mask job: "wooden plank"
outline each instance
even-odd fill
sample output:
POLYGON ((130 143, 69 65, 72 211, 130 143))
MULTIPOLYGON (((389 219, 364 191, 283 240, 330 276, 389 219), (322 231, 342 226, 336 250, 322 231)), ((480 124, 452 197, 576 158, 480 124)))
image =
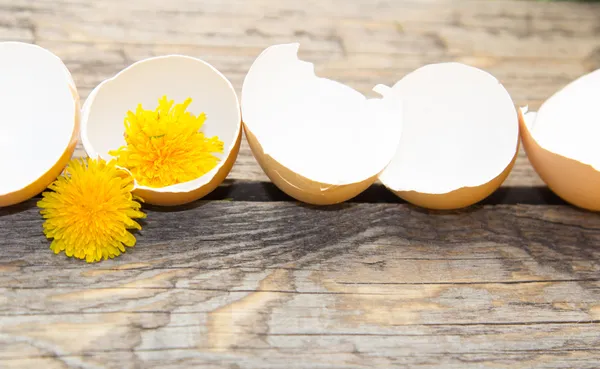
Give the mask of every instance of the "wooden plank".
POLYGON ((169 316, 162 314, 121 314, 111 315, 86 315, 76 323, 67 323, 74 320, 71 316, 49 316, 46 324, 36 328, 34 322, 23 320, 20 326, 30 328, 20 334, 34 344, 23 343, 12 347, 28 349, 31 355, 25 359, 10 357, 0 359, 3 367, 26 367, 35 363, 47 365, 67 363, 71 367, 136 368, 229 367, 237 365, 250 368, 356 368, 374 366, 406 366, 424 368, 448 367, 453 368, 484 368, 513 366, 519 368, 593 368, 600 355, 596 349, 581 350, 582 346, 598 345, 597 325, 584 324, 574 325, 549 324, 545 325, 499 325, 491 328, 479 325, 418 326, 400 327, 392 334, 365 333, 359 334, 352 331, 331 334, 315 332, 291 334, 274 332, 260 333, 249 333, 253 328, 250 324, 239 332, 220 332, 218 341, 201 324, 197 314, 178 314, 169 316), (54 329, 68 330, 79 338, 76 350, 63 350, 66 344, 55 339, 54 329), (239 339, 233 350, 219 346, 224 340, 234 342, 239 339), (96 345, 111 348, 104 351, 92 349, 96 345), (107 328, 99 335, 99 327, 107 328))
POLYGON ((322 209, 288 202, 275 203, 228 201, 198 202, 171 212, 152 208, 135 247, 117 259, 91 265, 52 254, 41 232, 42 221, 33 201, 0 211, 0 367, 53 366, 152 367, 223 366, 243 363, 244 367, 324 367, 361 367, 374 364, 437 367, 593 368, 600 356, 600 248, 600 219, 596 215, 564 206, 479 206, 460 212, 436 213, 398 204, 347 204, 322 209))
MULTIPOLYGON (((324 3, 316 1, 303 2, 258 0, 252 1, 205 1, 201 3, 185 0, 148 4, 142 0, 123 2, 115 0, 97 3, 82 0, 36 1, 0 2, 0 39, 14 39, 38 43, 58 54, 72 71, 83 98, 99 83, 133 62, 147 57, 171 53, 182 53, 204 58, 226 74, 239 93, 246 71, 260 51, 271 44, 298 41, 302 43, 301 56, 316 63, 317 74, 341 81, 368 95, 376 83, 392 84, 408 72, 425 64, 443 61, 459 61, 488 70, 503 82, 518 105, 530 105, 534 110, 555 91, 577 77, 600 66, 600 44, 597 33, 600 16, 600 4, 553 3, 514 1, 361 1, 349 3, 341 0, 324 3)), ((245 144, 230 179, 268 181, 245 144)), ((539 186, 543 185, 522 151, 505 186, 539 186)), ((80 146, 76 155, 85 155, 80 146)))

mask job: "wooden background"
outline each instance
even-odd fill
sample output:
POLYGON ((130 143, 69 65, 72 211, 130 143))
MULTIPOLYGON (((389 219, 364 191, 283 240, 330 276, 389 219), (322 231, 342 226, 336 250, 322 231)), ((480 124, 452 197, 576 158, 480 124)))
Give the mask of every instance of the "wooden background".
MULTIPOLYGON (((313 207, 295 203, 269 183, 245 144, 226 183, 203 201, 170 210, 150 208, 136 247, 117 259, 91 265, 51 253, 34 200, 0 211, 0 368, 360 368, 364 367, 475 368, 599 368, 600 364, 600 217, 565 205, 545 188, 522 154, 504 187, 482 204, 458 212, 428 212, 403 203, 377 184, 355 200, 335 207, 313 207)), ((364 0, 298 1, 250 0, 160 1, 136 0, 0 0, 0 39, 39 43, 59 55, 71 70, 83 100, 94 86, 133 62, 149 56, 178 53, 199 57, 213 64, 231 80, 239 94, 244 75, 257 55, 270 44, 300 41, 301 57, 316 63, 317 72, 368 93, 376 83, 393 84, 406 73, 428 62, 459 61, 488 70, 503 82, 517 104, 537 109, 547 97, 576 77, 600 67, 600 4, 556 3, 525 1, 364 0)))

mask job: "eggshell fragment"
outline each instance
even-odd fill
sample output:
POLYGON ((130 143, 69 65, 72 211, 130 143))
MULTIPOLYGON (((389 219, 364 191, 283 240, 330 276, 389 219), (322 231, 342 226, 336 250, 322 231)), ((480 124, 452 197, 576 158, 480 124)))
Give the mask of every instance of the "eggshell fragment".
POLYGON ((600 108, 598 104, 600 93, 600 69, 581 77, 564 87, 543 103, 538 112, 528 112, 527 107, 520 110, 520 120, 523 145, 529 160, 540 177, 552 191, 568 203, 587 210, 600 211, 600 108))
POLYGON ((402 107, 394 93, 388 97, 368 99, 360 93, 338 82, 315 76, 313 63, 298 60, 299 43, 273 45, 263 51, 252 65, 244 81, 241 100, 243 123, 249 145, 258 162, 272 182, 284 192, 302 202, 318 205, 325 205, 339 203, 354 197, 371 185, 392 157, 400 138, 402 107))
POLYGON ((390 89, 385 86, 377 86, 378 91, 397 92, 404 108, 402 137, 394 158, 379 177, 382 183, 400 197, 413 204, 430 209, 456 209, 466 207, 483 200, 499 187, 511 171, 517 156, 519 143, 519 129, 517 111, 508 93, 496 78, 482 70, 459 63, 438 63, 424 66, 405 76, 390 89))
POLYGON ((60 59, 49 51, 36 45, 18 42, 0 42, 0 102, 2 109, 0 124, 0 207, 13 205, 31 198, 43 191, 61 173, 74 152, 79 132, 79 98, 75 84, 69 71, 60 59))
POLYGON ((202 198, 216 188, 228 175, 237 157, 241 141, 241 115, 237 96, 230 82, 215 68, 202 60, 182 55, 168 55, 146 59, 135 63, 120 72, 114 77, 103 82, 93 90, 83 106, 82 121, 82 143, 89 157, 100 157, 106 160, 114 159, 108 152, 125 144, 124 135, 124 121, 127 111, 134 111, 139 103, 146 109, 154 109, 159 99, 164 95, 178 103, 191 96, 192 102, 186 110, 196 115, 205 112, 207 117, 202 130, 208 138, 217 135, 224 144, 224 153, 215 155, 221 159, 216 167, 201 177, 191 181, 158 188, 143 186, 135 182, 134 193, 142 197, 145 202, 156 205, 180 205, 202 198))

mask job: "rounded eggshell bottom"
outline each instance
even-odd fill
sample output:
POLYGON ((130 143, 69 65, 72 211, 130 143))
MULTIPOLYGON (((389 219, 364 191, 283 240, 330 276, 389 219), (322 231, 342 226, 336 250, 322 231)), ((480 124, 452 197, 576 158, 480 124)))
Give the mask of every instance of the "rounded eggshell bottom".
POLYGON ((163 206, 174 206, 181 205, 195 201, 207 195, 215 189, 225 180, 232 168, 238 155, 241 143, 242 131, 241 128, 235 143, 225 161, 221 167, 210 181, 206 184, 192 191, 186 192, 165 192, 153 191, 141 188, 138 188, 133 191, 134 194, 141 197, 147 204, 163 206))
POLYGON ((79 96, 74 86, 69 86, 75 102, 75 122, 73 132, 68 145, 62 155, 52 167, 34 182, 19 190, 8 194, 0 195, 0 207, 11 206, 27 200, 39 194, 47 188, 62 172, 69 162, 75 150, 78 141, 80 129, 80 101, 79 96))
POLYGON ((317 182, 311 180, 290 170, 268 155, 264 153, 263 149, 254 135, 244 123, 244 129, 247 140, 255 158, 263 170, 272 182, 283 192, 297 200, 308 204, 317 205, 331 205, 341 203, 350 199, 356 196, 365 190, 376 181, 377 175, 370 177, 361 182, 343 185, 335 185, 317 182))
POLYGON ((518 154, 519 144, 517 148, 515 155, 509 165, 497 177, 486 183, 476 187, 463 187, 447 193, 441 194, 430 194, 413 191, 393 191, 397 196, 410 203, 417 206, 433 210, 454 210, 468 207, 488 197, 498 189, 508 176, 512 170, 518 154))
POLYGON ((521 132, 521 136, 524 148, 530 162, 540 177, 555 194, 565 201, 580 208, 592 211, 600 211, 600 173, 591 166, 580 162, 551 152, 542 148, 532 136, 526 124, 523 115, 519 109, 519 121, 521 132))

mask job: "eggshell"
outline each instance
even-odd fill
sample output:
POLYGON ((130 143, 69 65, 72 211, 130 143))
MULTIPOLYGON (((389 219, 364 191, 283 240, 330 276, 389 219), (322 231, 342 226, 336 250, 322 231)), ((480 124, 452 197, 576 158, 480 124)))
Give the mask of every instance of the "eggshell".
MULTIPOLYGON (((536 120, 536 113, 524 109, 519 112, 522 142, 530 162, 540 177, 556 195, 572 205, 591 211, 600 211, 600 173, 594 166, 559 154, 546 149, 540 145, 532 135, 531 128, 536 120)), ((573 122, 569 119, 565 124, 573 122)))
POLYGON ((284 192, 302 202, 318 205, 336 204, 355 197, 376 180, 378 175, 392 158, 400 138, 402 107, 394 95, 384 98, 367 99, 364 95, 343 84, 315 76, 313 64, 298 59, 299 43, 273 45, 261 53, 251 67, 243 83, 241 100, 243 123, 249 145, 256 159, 271 181, 284 192))
POLYGON ((598 100, 600 93, 600 69, 582 76, 571 82, 555 93, 543 103, 538 112, 528 112, 526 108, 522 109, 521 124, 523 145, 532 165, 540 177, 554 193, 572 205, 592 211, 600 211, 600 146, 597 141, 600 136, 600 111, 598 100))
POLYGON ((36 45, 18 42, 0 42, 0 104, 2 108, 2 116, 0 123, 0 207, 13 205, 34 197, 45 189, 63 170, 74 152, 79 134, 80 108, 77 89, 70 73, 61 60, 53 53, 36 45))
POLYGON ((379 177, 382 183, 401 198, 415 205, 431 209, 456 209, 466 207, 485 199, 501 185, 511 171, 517 156, 519 144, 519 129, 517 111, 508 93, 496 78, 482 70, 459 63, 438 63, 424 66, 407 75, 390 88, 381 85, 375 88, 383 93, 396 91, 404 106, 402 137, 394 158, 379 177))
POLYGON ((241 141, 241 114, 237 96, 230 82, 214 67, 202 60, 184 55, 169 55, 150 58, 134 63, 110 79, 103 82, 93 90, 83 106, 82 121, 82 143, 89 157, 100 157, 106 160, 114 159, 108 152, 125 144, 124 135, 125 130, 123 122, 127 111, 134 111, 139 103, 146 109, 153 109, 157 106, 159 98, 165 95, 177 103, 183 102, 186 98, 191 97, 192 101, 187 111, 197 115, 205 111, 207 117, 202 129, 207 137, 217 135, 224 144, 224 154, 214 154, 221 159, 215 168, 195 180, 159 188, 142 186, 135 182, 134 193, 142 197, 146 203, 168 206, 185 204, 201 198, 215 189, 228 175, 237 157, 241 141))

